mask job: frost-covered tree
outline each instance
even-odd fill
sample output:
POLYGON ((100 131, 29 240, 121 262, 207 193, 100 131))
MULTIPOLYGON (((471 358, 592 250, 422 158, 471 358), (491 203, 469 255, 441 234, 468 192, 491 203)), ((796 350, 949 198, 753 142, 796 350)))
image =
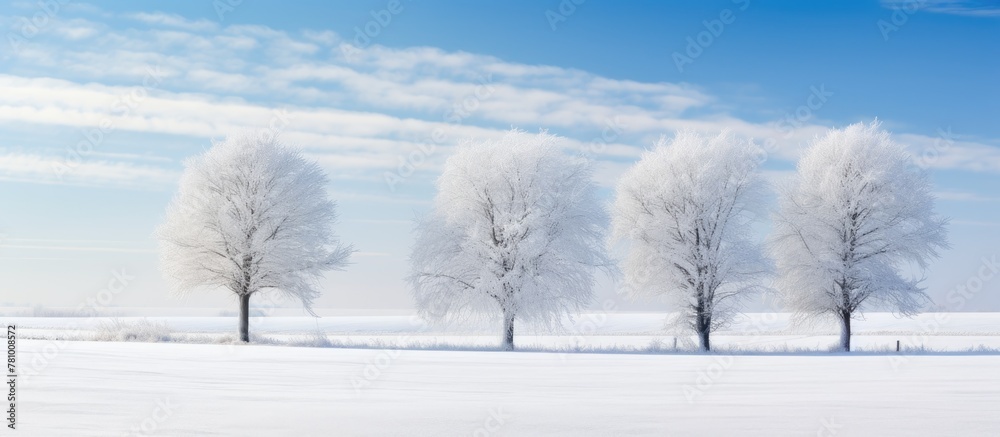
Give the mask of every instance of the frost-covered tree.
POLYGON ((772 269, 764 257, 761 246, 750 238, 750 224, 764 214, 762 196, 767 187, 757 172, 760 149, 750 141, 740 140, 727 131, 710 138, 691 131, 681 131, 671 140, 662 138, 654 150, 644 153, 640 161, 627 171, 618 183, 612 218, 612 241, 628 241, 628 249, 624 263, 625 282, 622 293, 630 297, 664 296, 680 309, 677 321, 696 331, 701 349, 710 351, 710 333, 727 322, 747 293, 758 288, 760 277, 772 269))
POLYGON ((161 267, 176 292, 185 293, 197 289, 226 288, 237 296, 239 301, 239 334, 242 341, 249 341, 248 313, 251 295, 270 290, 300 300, 311 313, 311 303, 320 294, 315 283, 326 270, 344 268, 353 248, 340 243, 332 228, 336 218, 335 205, 326 194, 327 177, 317 165, 304 159, 300 152, 284 145, 270 131, 235 133, 203 154, 187 161, 177 194, 168 208, 165 221, 156 232, 161 244, 161 267))
POLYGON ((787 304, 801 316, 831 315, 839 319, 842 328, 840 342, 843 350, 850 350, 851 320, 869 306, 882 306, 904 315, 913 315, 927 299, 917 280, 902 277, 899 270, 908 264, 925 268, 929 260, 936 257, 938 249, 947 248, 945 221, 934 213, 930 184, 926 172, 917 168, 906 151, 894 142, 877 121, 870 124, 855 124, 817 138, 799 162, 796 180, 781 193, 780 210, 775 217, 773 247, 779 273, 778 288, 787 304))
POLYGON ((421 315, 432 320, 503 320, 502 343, 505 350, 512 350, 515 319, 530 323, 551 324, 559 322, 566 313, 579 310, 591 301, 595 267, 612 268, 603 247, 607 217, 595 195, 590 163, 584 159, 568 156, 557 146, 558 138, 545 133, 529 134, 514 130, 497 139, 466 144, 448 159, 439 181, 432 212, 418 225, 416 242, 411 256, 412 270, 410 282, 421 315))

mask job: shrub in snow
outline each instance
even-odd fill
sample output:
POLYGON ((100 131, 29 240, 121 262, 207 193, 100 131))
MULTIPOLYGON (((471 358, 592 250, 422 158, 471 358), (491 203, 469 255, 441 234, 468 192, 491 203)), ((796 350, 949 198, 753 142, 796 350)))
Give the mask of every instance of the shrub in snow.
POLYGON ((171 340, 171 332, 167 323, 150 321, 144 318, 135 320, 116 319, 104 320, 100 321, 95 329, 94 341, 139 342, 166 342, 171 340))
POLYGON ((202 155, 188 161, 176 196, 167 211, 166 219, 157 232, 161 245, 161 265, 174 290, 183 294, 194 289, 226 288, 239 297, 239 334, 242 341, 250 341, 248 317, 250 297, 258 292, 275 291, 300 300, 308 311, 319 293, 314 283, 327 270, 344 268, 353 248, 340 243, 332 228, 336 217, 335 205, 326 194, 327 177, 317 165, 304 159, 298 150, 283 145, 272 132, 262 131, 231 135, 202 155))
POLYGON ((741 140, 726 131, 714 137, 704 137, 692 131, 681 131, 671 140, 661 139, 658 145, 623 175, 618 185, 613 209, 612 240, 629 242, 624 264, 625 282, 622 293, 630 297, 663 296, 677 306, 678 316, 674 319, 697 333, 701 349, 710 351, 710 333, 730 320, 743 297, 759 287, 760 277, 772 269, 759 244, 749 238, 750 224, 763 214, 765 185, 757 171, 760 151, 752 142, 741 140))
POLYGON ((780 211, 775 215, 773 247, 779 273, 778 288, 788 305, 802 316, 831 315, 840 320, 841 328, 840 348, 850 350, 851 320, 868 307, 880 306, 905 315, 915 314, 927 298, 917 280, 902 277, 899 270, 908 263, 924 269, 929 260, 938 257, 938 249, 947 248, 945 221, 934 213, 931 189, 927 174, 913 165, 911 157, 881 129, 877 121, 867 125, 859 123, 840 130, 834 130, 816 140, 801 159, 795 181, 780 194, 780 211))
POLYGON ((332 347, 333 343, 329 339, 322 331, 316 330, 309 336, 301 339, 290 341, 289 344, 293 346, 308 347, 318 347, 325 348, 332 347))
POLYGON ((596 196, 590 163, 584 159, 567 156, 557 145, 558 138, 545 133, 531 134, 513 130, 498 139, 465 144, 446 162, 432 211, 417 227, 417 238, 411 257, 412 272, 410 281, 420 314, 425 318, 451 320, 472 319, 503 320, 502 343, 505 350, 513 349, 514 319, 545 324, 557 324, 566 313, 583 308, 591 299, 595 267, 611 267, 603 250, 606 216, 596 196))
POLYGON ((49 308, 37 303, 29 310, 23 313, 24 316, 31 317, 76 317, 97 316, 96 312, 91 309, 89 311, 82 308, 76 309, 71 309, 49 308))

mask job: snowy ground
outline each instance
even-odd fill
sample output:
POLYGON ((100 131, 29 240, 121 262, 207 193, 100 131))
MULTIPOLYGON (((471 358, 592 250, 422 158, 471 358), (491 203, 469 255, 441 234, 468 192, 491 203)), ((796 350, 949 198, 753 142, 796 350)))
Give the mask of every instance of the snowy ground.
MULTIPOLYGON (((262 317, 255 319, 255 330, 274 339, 306 338, 319 328, 335 343, 382 344, 411 347, 464 348, 469 350, 404 350, 258 345, 96 342, 63 340, 86 337, 100 320, 61 318, 1 318, 22 328, 19 344, 18 430, 16 436, 201 435, 432 435, 436 436, 597 435, 1000 435, 1000 353, 1000 314, 926 314, 913 321, 877 313, 858 325, 857 344, 870 352, 843 354, 820 352, 836 340, 832 327, 795 327, 782 315, 752 315, 715 339, 719 348, 738 352, 714 354, 673 352, 672 337, 662 332, 662 316, 649 314, 613 314, 584 316, 560 335, 518 337, 518 346, 558 352, 501 352, 480 350, 498 342, 490 333, 458 328, 427 328, 405 316, 300 318, 262 317), (910 347, 953 351, 904 354, 872 352, 895 347, 897 338, 910 347), (603 353, 560 353, 575 347, 603 353), (647 348, 655 353, 610 353, 621 350, 638 352, 647 348)), ((162 318, 175 333, 222 336, 234 327, 232 317, 162 318)))
MULTIPOLYGON (((310 341, 319 333, 336 345, 357 347, 444 348, 495 348, 498 344, 499 327, 427 326, 412 315, 395 314, 374 316, 338 315, 318 318, 297 316, 251 317, 251 333, 279 341, 310 341)), ((897 340, 904 351, 922 350, 963 352, 984 349, 1000 351, 1000 313, 925 313, 913 318, 899 318, 887 313, 874 313, 853 324, 855 349, 863 351, 895 351, 897 340)), ((674 351, 674 338, 678 338, 678 349, 693 348, 695 338, 690 335, 677 335, 664 329, 664 315, 651 313, 597 313, 580 315, 558 332, 519 326, 516 344, 523 349, 560 351, 573 348, 594 351, 674 351)), ((165 325, 177 341, 200 343, 231 340, 235 332, 236 316, 138 317, 7 317, 0 320, 18 325, 21 338, 90 340, 100 325, 114 320, 128 322, 144 320, 165 325)), ((826 351, 837 342, 839 329, 835 324, 794 325, 789 314, 751 314, 742 315, 729 328, 713 334, 713 345, 719 352, 789 352, 826 351)))

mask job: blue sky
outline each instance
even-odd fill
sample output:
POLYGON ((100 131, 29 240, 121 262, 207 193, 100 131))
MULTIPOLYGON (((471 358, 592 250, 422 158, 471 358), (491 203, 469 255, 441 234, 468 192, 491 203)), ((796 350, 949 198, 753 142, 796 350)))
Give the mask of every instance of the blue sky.
MULTIPOLYGON (((230 298, 222 292, 178 300, 168 295, 157 268, 156 245, 151 234, 162 218, 186 159, 235 129, 274 126, 326 169, 343 218, 337 230, 360 250, 348 271, 328 274, 318 307, 407 308, 411 303, 404 282, 412 219, 427 210, 435 178, 453 146, 463 139, 493 137, 512 126, 531 131, 544 129, 567 138, 567 148, 594 157, 605 199, 616 179, 659 136, 683 127, 712 132, 727 127, 768 147, 765 173, 776 182, 788 176, 807 141, 827 129, 878 117, 932 174, 941 213, 951 218, 952 248, 930 267, 925 285, 942 309, 1000 310, 1000 280, 985 279, 982 260, 996 258, 1000 231, 1000 85, 1000 7, 999 3, 955 0, 891 1, 706 1, 702 2, 516 1, 434 1, 282 2, 225 0, 188 2, 54 1, 0 2, 0 269, 0 302, 74 307, 101 292, 118 271, 133 277, 109 306, 227 306, 230 298), (959 300, 954 293, 959 284, 978 290, 959 300)), ((599 299, 614 299, 613 285, 601 282, 599 299)), ((659 302, 639 302, 621 307, 661 309, 659 302)))

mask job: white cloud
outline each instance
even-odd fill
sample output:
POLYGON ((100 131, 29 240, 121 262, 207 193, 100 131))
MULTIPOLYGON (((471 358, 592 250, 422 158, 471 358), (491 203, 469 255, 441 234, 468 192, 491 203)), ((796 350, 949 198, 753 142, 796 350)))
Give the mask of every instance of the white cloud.
POLYGON ((179 15, 159 12, 148 13, 140 12, 141 13, 126 14, 125 17, 134 20, 147 24, 152 25, 181 29, 191 31, 209 31, 217 29, 218 25, 214 22, 206 20, 189 20, 179 15))
POLYGON ((927 168, 947 170, 966 170, 988 172, 1000 172, 1000 146, 996 146, 972 141, 955 138, 951 134, 942 131, 938 136, 930 136, 904 133, 895 135, 896 140, 908 146, 917 164, 927 168))
POLYGON ((86 156, 75 158, 19 153, 0 154, 0 180, 40 183, 92 186, 115 186, 125 188, 142 189, 169 188, 179 179, 179 172, 154 166, 133 164, 125 161, 109 161, 90 158, 86 156))
POLYGON ((70 19, 54 27, 52 30, 60 36, 69 40, 79 40, 91 38, 103 31, 106 31, 106 27, 97 23, 81 19, 70 19))
MULTIPOLYGON (((0 123, 29 123, 90 129, 109 122, 115 130, 199 138, 220 138, 232 130, 269 126, 277 109, 286 108, 289 124, 282 133, 286 141, 302 146, 336 177, 378 180, 429 141, 437 129, 445 138, 417 171, 436 172, 450 148, 464 138, 490 138, 513 126, 531 130, 542 128, 567 137, 567 148, 591 151, 596 139, 602 146, 594 156, 606 162, 598 173, 607 185, 661 135, 685 128, 711 132, 728 128, 767 147, 770 159, 793 161, 813 137, 824 132, 828 126, 806 123, 789 132, 773 122, 752 122, 727 114, 725 103, 700 88, 682 83, 650 83, 612 79, 573 69, 512 63, 489 56, 424 47, 394 48, 372 45, 345 57, 338 45, 341 36, 328 31, 291 34, 262 26, 240 25, 224 26, 162 13, 130 14, 129 18, 155 27, 151 29, 105 30, 83 43, 66 33, 62 44, 40 41, 16 59, 19 75, 0 75, 0 123), (114 105, 141 91, 143 96, 125 114, 114 105), (163 80, 147 90, 140 86, 152 67, 163 80), (249 49, 266 56, 246 56, 249 49)), ((936 154, 929 167, 1000 172, 1000 150, 990 145, 963 140, 936 154)), ((94 160, 91 180, 112 181, 123 178, 166 180, 176 175, 153 174, 163 163, 140 163, 126 157, 104 156, 94 160)), ((918 154, 934 144, 933 137, 903 134, 896 136, 918 154)), ((99 28, 104 24, 72 19, 54 25, 99 28)), ((16 177, 50 181, 38 171, 20 171, 16 177)))
POLYGON ((937 199, 944 200, 970 202, 1000 202, 1000 197, 988 196, 970 192, 954 191, 939 191, 934 193, 934 195, 937 199))
POLYGON ((950 220, 949 225, 975 226, 996 227, 1000 227, 1000 222, 979 221, 961 220, 950 220))
POLYGON ((910 10, 914 8, 929 12, 953 15, 984 17, 1000 17, 1000 5, 990 1, 976 0, 882 0, 882 5, 887 8, 892 9, 900 8, 906 10, 910 10))
POLYGON ((156 253, 156 249, 144 249, 132 248, 110 247, 75 246, 39 245, 6 244, 0 247, 0 250, 5 250, 14 249, 19 251, 26 250, 57 251, 86 252, 103 252, 126 253, 156 253))

